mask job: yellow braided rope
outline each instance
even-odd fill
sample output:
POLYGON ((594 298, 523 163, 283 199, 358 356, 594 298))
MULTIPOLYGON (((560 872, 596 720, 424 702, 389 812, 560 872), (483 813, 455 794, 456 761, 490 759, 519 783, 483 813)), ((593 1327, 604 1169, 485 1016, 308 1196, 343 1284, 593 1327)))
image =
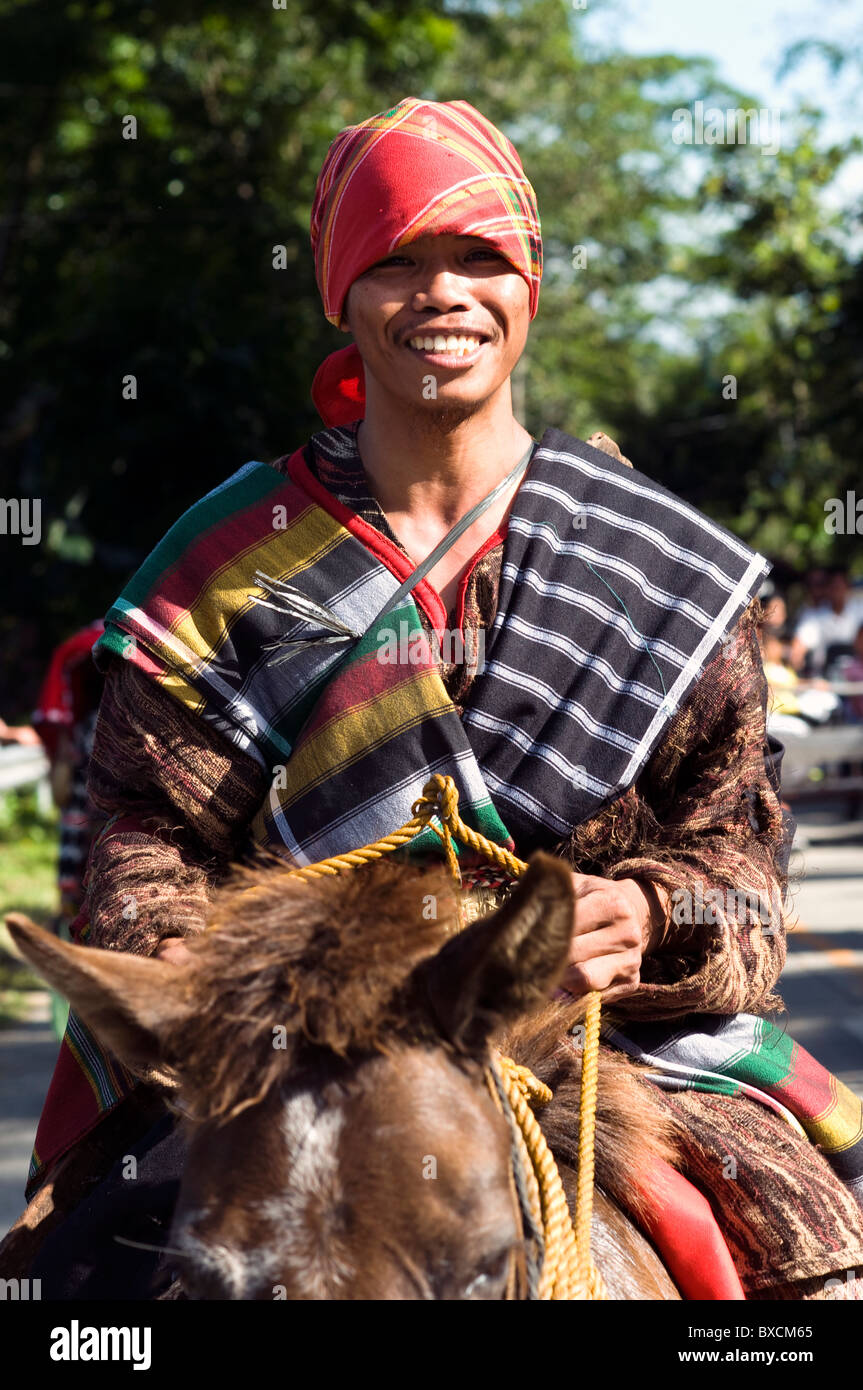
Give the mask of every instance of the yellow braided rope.
POLYGON ((360 849, 325 859, 314 864, 290 871, 287 876, 308 880, 317 877, 336 874, 382 857, 408 843, 428 825, 443 842, 449 864, 456 882, 461 883, 451 837, 456 838, 516 876, 521 876, 527 869, 526 863, 467 826, 458 813, 458 793, 452 778, 436 774, 425 785, 422 795, 412 806, 412 819, 398 830, 360 849), (444 828, 440 830, 429 823, 437 815, 444 828))
MULTIPOLYGON (((600 1300, 608 1297, 604 1282, 591 1257, 591 1226, 593 1199, 595 1124, 601 997, 595 990, 587 998, 586 1033, 582 1059, 578 1180, 575 1223, 571 1220, 562 1180, 530 1103, 545 1104, 553 1097, 551 1091, 526 1068, 503 1056, 499 1060, 504 1086, 536 1178, 539 1205, 538 1218, 544 1234, 544 1258, 538 1295, 545 1300, 600 1300)), ((458 791, 452 778, 436 774, 426 783, 421 797, 412 805, 412 819, 394 833, 357 850, 287 872, 286 877, 308 880, 357 868, 407 844, 428 825, 440 839, 453 877, 460 887, 462 882, 453 840, 459 840, 518 878, 528 871, 527 863, 468 827, 458 814, 458 791), (436 815, 441 827, 430 824, 436 815)))

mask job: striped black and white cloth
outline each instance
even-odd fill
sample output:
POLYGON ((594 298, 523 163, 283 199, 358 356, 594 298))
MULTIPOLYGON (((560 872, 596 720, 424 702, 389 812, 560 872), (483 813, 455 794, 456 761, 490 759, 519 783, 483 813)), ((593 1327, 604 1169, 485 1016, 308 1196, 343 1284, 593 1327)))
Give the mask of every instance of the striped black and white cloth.
POLYGON ((618 797, 637 779, 673 716, 710 660, 718 653, 770 567, 767 561, 717 524, 633 468, 556 429, 545 431, 514 502, 505 543, 497 616, 486 643, 486 662, 471 691, 462 721, 492 797, 516 842, 524 848, 567 833, 618 797))

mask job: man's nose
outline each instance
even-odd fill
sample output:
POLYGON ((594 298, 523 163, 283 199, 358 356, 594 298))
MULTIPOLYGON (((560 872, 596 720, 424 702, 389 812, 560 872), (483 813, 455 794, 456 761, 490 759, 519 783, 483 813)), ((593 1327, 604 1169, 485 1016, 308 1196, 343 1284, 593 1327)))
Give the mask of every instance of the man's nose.
POLYGON ((439 308, 449 308, 465 307, 465 286, 464 277, 460 271, 450 265, 439 265, 434 267, 429 267, 421 271, 418 278, 419 282, 414 291, 414 299, 418 298, 439 308))

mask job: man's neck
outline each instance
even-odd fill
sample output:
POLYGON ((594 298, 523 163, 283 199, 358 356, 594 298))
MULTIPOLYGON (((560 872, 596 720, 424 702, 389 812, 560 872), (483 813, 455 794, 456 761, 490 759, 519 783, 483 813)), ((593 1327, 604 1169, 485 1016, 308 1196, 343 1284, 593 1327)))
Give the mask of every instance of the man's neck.
POLYGON ((444 525, 451 526, 513 469, 531 442, 531 436, 513 416, 508 381, 497 395, 470 415, 417 408, 406 410, 403 402, 373 391, 367 396, 365 416, 359 427, 357 439, 361 458, 376 498, 385 512, 411 516, 417 512, 437 514, 444 525))

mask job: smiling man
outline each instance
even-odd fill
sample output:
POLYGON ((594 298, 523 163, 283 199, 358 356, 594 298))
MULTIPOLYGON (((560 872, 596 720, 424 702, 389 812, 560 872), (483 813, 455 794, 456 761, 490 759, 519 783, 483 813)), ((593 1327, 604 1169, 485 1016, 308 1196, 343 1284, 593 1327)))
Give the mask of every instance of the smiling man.
MULTIPOLYGON (((533 441, 512 414, 510 377, 526 345, 531 310, 529 285, 503 254, 475 237, 443 235, 423 238, 368 268, 350 287, 343 311, 343 330, 351 333, 363 364, 366 387, 365 417, 358 428, 357 442, 374 495, 409 554, 419 560, 428 554, 458 520, 502 480, 533 441)), ((479 544, 501 525, 518 484, 514 480, 426 576, 449 609, 454 603, 461 574, 479 544)))
MULTIPOLYGON (((748 1298, 825 1298, 826 1277, 862 1264, 860 1103, 766 1022, 785 955, 782 911, 766 920, 759 905, 781 902, 788 856, 775 753, 767 745, 756 597, 767 564, 719 526, 627 465, 610 442, 603 450, 551 428, 537 442, 512 414, 511 379, 538 307, 543 252, 535 196, 511 142, 468 103, 406 100, 337 136, 320 172, 310 226, 325 316, 354 340, 321 364, 311 390, 326 427, 272 464, 249 463, 180 518, 112 607, 96 655, 107 676, 91 766, 90 797, 109 819, 91 854, 88 901, 76 933, 90 944, 184 962, 184 939, 202 930, 210 891, 232 860, 264 846, 308 863, 370 843, 402 825, 433 772, 454 778, 466 822, 523 857, 538 847, 563 855, 573 868, 577 905, 565 986, 576 997, 597 988, 616 1006, 613 1042, 664 1072, 669 1105, 691 1134, 687 1170, 710 1197, 748 1298), (438 661, 431 642, 418 662, 383 659, 401 626, 414 640, 456 631, 487 659, 438 661)), ((154 1087, 122 1073, 73 1014, 37 1139, 32 1192, 66 1154, 66 1194, 94 1177, 82 1136, 102 1133, 100 1156, 136 1152, 145 1186, 126 1183, 118 1162, 80 1218, 59 1228, 35 1265, 51 1296, 103 1297, 119 1279, 141 1297, 168 1265, 115 1244, 169 1218, 183 1155, 154 1087)), ((461 868, 472 911, 482 912, 507 895, 505 877, 466 855, 461 868)), ((417 845, 438 852, 430 830, 417 845)))

